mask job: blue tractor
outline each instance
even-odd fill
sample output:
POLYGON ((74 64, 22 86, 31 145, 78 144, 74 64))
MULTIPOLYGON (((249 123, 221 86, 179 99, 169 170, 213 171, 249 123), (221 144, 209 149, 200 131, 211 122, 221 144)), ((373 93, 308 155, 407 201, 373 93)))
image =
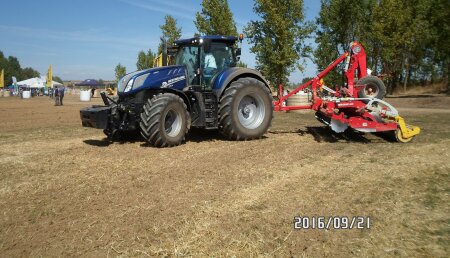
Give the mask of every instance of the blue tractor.
POLYGON ((102 94, 104 106, 94 106, 82 109, 80 113, 83 126, 103 129, 108 138, 113 139, 121 135, 132 133, 140 133, 149 144, 156 147, 171 147, 181 144, 191 127, 207 129, 217 129, 227 138, 233 140, 248 140, 261 138, 268 131, 273 115, 273 104, 269 84, 259 72, 255 70, 236 66, 241 54, 241 49, 236 47, 238 38, 229 36, 201 36, 193 38, 176 41, 171 48, 163 47, 163 60, 166 61, 168 51, 173 58, 174 65, 158 67, 130 73, 121 78, 118 84, 118 98, 113 99, 102 94))

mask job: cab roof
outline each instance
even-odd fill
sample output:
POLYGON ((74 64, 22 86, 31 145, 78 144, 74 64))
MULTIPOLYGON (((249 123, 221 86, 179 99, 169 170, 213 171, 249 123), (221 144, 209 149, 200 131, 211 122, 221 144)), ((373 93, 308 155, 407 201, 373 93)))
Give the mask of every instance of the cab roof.
POLYGON ((238 40, 238 38, 233 36, 197 36, 199 37, 195 37, 186 39, 182 39, 174 41, 174 44, 177 45, 194 44, 198 44, 201 40, 208 41, 217 42, 221 42, 233 44, 238 40))

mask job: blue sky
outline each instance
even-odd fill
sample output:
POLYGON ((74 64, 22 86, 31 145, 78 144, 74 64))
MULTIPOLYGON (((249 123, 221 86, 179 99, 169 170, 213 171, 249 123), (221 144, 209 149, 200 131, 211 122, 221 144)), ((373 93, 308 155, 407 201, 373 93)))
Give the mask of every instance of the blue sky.
MULTIPOLYGON (((54 74, 65 80, 79 80, 90 78, 110 80, 114 78, 114 68, 119 62, 127 67, 127 72, 134 71, 137 55, 140 50, 157 49, 161 32, 158 26, 163 23, 165 14, 169 14, 175 17, 182 28, 182 37, 190 37, 197 31, 193 22, 194 14, 201 9, 201 0, 80 0, 76 1, 62 0, 7 0, 2 2, 2 15, 0 15, 0 50, 7 56, 11 55, 18 57, 22 67, 32 67, 45 75, 49 64, 53 65, 54 74)), ((259 18, 252 12, 253 0, 229 0, 229 4, 240 32, 246 22, 259 18)), ((315 19, 320 9, 320 0, 305 0, 306 16, 308 20, 315 19)), ((290 79, 297 82, 306 76, 313 76, 316 72, 316 66, 308 61, 305 73, 294 72, 290 79)), ((249 44, 244 40, 242 60, 252 68, 255 64, 255 56, 249 52, 249 44)))

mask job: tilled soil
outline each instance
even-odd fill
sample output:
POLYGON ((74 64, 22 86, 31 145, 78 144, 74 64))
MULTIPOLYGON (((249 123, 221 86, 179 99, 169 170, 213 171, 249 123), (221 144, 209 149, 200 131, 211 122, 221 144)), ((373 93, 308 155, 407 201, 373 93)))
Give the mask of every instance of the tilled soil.
POLYGON ((389 141, 385 135, 363 134, 349 131, 340 135, 333 133, 315 120, 313 112, 307 111, 276 114, 269 133, 262 140, 237 142, 225 140, 215 131, 191 130, 184 145, 161 149, 149 147, 138 137, 121 142, 109 143, 100 130, 81 127, 78 110, 88 104, 79 102, 75 96, 67 96, 63 107, 55 107, 47 97, 36 97, 32 99, 0 98, 1 123, 0 129, 0 252, 3 257, 28 256, 261 256, 409 256, 446 257, 449 252, 449 183, 450 97, 434 96, 431 107, 427 107, 425 98, 399 98, 387 99, 399 108, 407 122, 420 126, 423 132, 410 144, 401 144, 389 141), (294 229, 294 216, 371 216, 370 229, 294 229), (414 107, 415 100, 421 108, 414 107))

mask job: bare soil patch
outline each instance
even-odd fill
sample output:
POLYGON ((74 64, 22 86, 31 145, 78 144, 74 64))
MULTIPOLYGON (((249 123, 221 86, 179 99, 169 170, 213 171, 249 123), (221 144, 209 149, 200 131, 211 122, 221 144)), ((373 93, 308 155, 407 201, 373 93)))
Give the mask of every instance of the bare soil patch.
POLYGON ((361 256, 448 257, 450 237, 450 210, 448 198, 450 191, 449 163, 450 143, 450 98, 439 96, 427 98, 387 98, 401 111, 407 122, 422 127, 422 134, 411 144, 401 144, 387 141, 383 135, 361 134, 354 132, 338 135, 331 132, 316 121, 312 112, 277 113, 269 133, 259 141, 237 142, 224 140, 217 132, 196 130, 191 132, 185 144, 174 148, 159 149, 145 146, 140 139, 109 144, 100 130, 81 127, 78 110, 88 104, 79 102, 75 96, 67 96, 63 107, 55 107, 47 97, 39 97, 28 100, 0 98, 0 111, 3 115, 0 130, 0 253, 6 257, 29 256, 250 256, 338 257, 361 256), (294 216, 371 216, 372 228, 363 230, 293 230, 294 216))

